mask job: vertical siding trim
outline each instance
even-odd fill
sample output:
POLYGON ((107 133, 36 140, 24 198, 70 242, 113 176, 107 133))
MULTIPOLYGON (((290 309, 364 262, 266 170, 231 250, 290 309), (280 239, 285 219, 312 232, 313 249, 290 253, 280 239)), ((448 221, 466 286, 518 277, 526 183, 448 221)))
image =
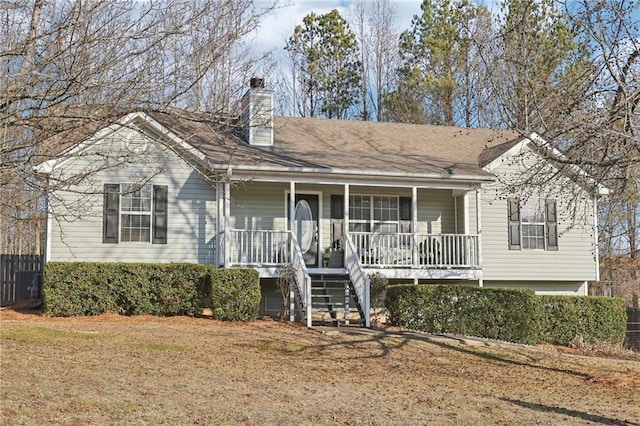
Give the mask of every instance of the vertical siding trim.
POLYGON ((469 199, 469 193, 467 192, 466 191, 462 198, 463 202, 463 206, 464 222, 464 233, 468 235, 469 233, 470 235, 470 228, 469 199))
POLYGON ((224 250, 224 268, 228 267, 230 262, 230 246, 231 242, 230 237, 230 191, 230 179, 227 179, 224 184, 224 250))
POLYGON ((477 247, 478 265, 480 265, 480 269, 478 272, 478 283, 479 287, 483 287, 484 284, 483 279, 483 268, 482 245, 482 229, 481 222, 482 224, 481 211, 481 194, 480 189, 476 188, 475 190, 476 212, 476 223, 477 243, 477 247))
MULTIPOLYGON (((222 207, 221 196, 222 186, 218 179, 216 183, 215 194, 216 207, 216 211, 215 244, 216 245, 215 250, 216 256, 215 262, 216 262, 215 266, 218 267, 223 264, 222 255, 223 254, 222 245, 220 240, 221 236, 222 225, 221 220, 223 216, 222 207)), ((219 175, 217 178, 219 179, 219 175)))
MULTIPOLYGON (((418 244, 417 239, 418 209, 418 194, 417 187, 413 185, 412 190, 411 217, 412 219, 412 230, 413 234, 412 239, 413 264, 416 265, 418 264, 418 244)), ((417 278, 415 278, 413 282, 417 284, 417 278)))
POLYGON ((594 194, 593 201, 593 222, 592 226, 594 237, 594 242, 593 240, 594 246, 595 262, 595 277, 596 281, 600 281, 599 256, 599 247, 598 243, 599 239, 598 232, 598 218, 597 195, 594 194))

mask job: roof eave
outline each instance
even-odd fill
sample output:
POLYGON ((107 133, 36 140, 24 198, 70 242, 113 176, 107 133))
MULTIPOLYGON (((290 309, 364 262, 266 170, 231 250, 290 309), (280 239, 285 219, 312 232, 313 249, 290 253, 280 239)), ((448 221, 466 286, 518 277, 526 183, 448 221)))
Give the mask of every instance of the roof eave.
POLYGON ((424 173, 403 173, 367 170, 363 169, 314 168, 310 167, 290 167, 260 166, 235 164, 217 164, 212 167, 214 171, 225 171, 232 170, 246 172, 265 172, 294 174, 317 175, 330 176, 335 175, 350 176, 366 178, 368 177, 373 178, 383 177, 388 178, 397 178, 413 180, 447 180, 481 182, 491 182, 495 181, 495 177, 491 175, 475 175, 424 173))

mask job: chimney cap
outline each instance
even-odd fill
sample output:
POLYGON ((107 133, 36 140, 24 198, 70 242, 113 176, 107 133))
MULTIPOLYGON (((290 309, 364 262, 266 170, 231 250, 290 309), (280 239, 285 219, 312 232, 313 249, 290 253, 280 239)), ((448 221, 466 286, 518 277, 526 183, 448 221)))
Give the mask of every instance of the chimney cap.
POLYGON ((252 77, 250 80, 250 88, 254 89, 255 88, 264 88, 265 86, 264 82, 264 78, 258 77, 252 77))

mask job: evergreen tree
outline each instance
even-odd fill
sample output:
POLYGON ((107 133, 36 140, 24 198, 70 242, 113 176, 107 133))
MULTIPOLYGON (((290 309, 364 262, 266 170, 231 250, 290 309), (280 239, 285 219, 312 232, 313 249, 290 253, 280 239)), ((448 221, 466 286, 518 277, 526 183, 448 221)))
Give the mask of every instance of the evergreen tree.
POLYGON ((505 18, 500 30, 500 36, 502 43, 502 59, 499 65, 494 85, 496 96, 503 106, 503 120, 507 127, 527 132, 534 131, 545 133, 547 129, 552 129, 556 123, 554 117, 558 116, 557 105, 582 95, 584 89, 577 83, 591 70, 585 69, 587 53, 583 46, 577 42, 576 35, 569 26, 568 16, 558 11, 555 0, 504 0, 501 6, 505 18))
POLYGON ((477 76, 483 74, 478 71, 477 51, 479 44, 474 42, 475 33, 483 27, 491 27, 491 18, 485 7, 476 5, 467 0, 424 0, 421 6, 422 14, 414 17, 412 31, 406 31, 401 35, 399 48, 402 64, 399 70, 400 80, 397 90, 388 100, 393 118, 398 121, 425 122, 432 124, 461 125, 470 126, 478 121, 471 118, 474 101, 478 94, 477 86, 477 76))
POLYGON ((359 59, 359 50, 355 35, 344 18, 335 9, 324 15, 318 15, 312 12, 303 19, 303 24, 296 27, 285 49, 290 51, 293 62, 294 79, 298 85, 295 102, 300 116, 316 116, 320 115, 330 118, 342 119, 347 118, 350 108, 358 103, 363 65, 359 59))

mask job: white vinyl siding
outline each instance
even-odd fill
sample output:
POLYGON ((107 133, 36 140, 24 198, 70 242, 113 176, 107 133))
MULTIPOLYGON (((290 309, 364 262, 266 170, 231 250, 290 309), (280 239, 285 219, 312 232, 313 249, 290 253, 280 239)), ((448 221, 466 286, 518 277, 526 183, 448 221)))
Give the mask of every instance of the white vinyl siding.
POLYGON ((215 187, 203 179, 191 166, 174 154, 131 129, 122 129, 92 147, 79 158, 68 160, 64 166, 65 175, 83 173, 99 164, 105 169, 93 172, 73 192, 57 191, 50 199, 50 208, 52 212, 50 260, 59 261, 156 262, 178 262, 213 263, 213 252, 215 232, 215 187), (168 208, 167 244, 152 244, 131 242, 120 244, 102 244, 103 220, 103 199, 102 188, 105 183, 144 182, 147 178, 152 185, 166 185, 168 189, 168 208), (118 145, 127 157, 126 163, 109 167, 103 162, 104 152, 118 152, 118 145), (133 142, 146 147, 146 151, 138 154, 127 146, 133 142))
POLYGON ((483 285, 487 288, 529 289, 540 295, 557 295, 580 296, 587 296, 587 290, 584 281, 489 281, 485 280, 483 285))
MULTIPOLYGON (((558 245, 557 251, 540 250, 509 250, 509 238, 508 231, 509 223, 507 198, 513 196, 522 197, 522 194, 510 194, 500 182, 508 181, 510 174, 517 172, 519 165, 505 162, 493 171, 499 175, 499 181, 485 187, 482 191, 482 224, 483 276, 485 281, 498 280, 508 280, 527 281, 531 280, 550 281, 572 281, 579 282, 596 279, 595 240, 593 218, 593 198, 568 178, 559 176, 550 182, 553 186, 545 189, 545 194, 540 194, 539 198, 552 198, 557 200, 557 219, 558 245), (565 202, 569 199, 578 200, 577 204, 569 205, 565 202)), ((529 196, 537 196, 528 192, 529 196)))

